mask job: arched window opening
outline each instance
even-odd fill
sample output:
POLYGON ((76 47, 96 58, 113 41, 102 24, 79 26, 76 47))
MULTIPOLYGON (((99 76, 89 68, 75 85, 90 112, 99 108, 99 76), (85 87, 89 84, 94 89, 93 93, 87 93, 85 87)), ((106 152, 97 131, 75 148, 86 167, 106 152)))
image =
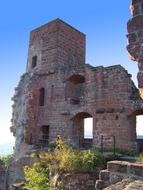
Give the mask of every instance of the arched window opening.
POLYGON ((43 147, 43 148, 48 146, 49 142, 49 125, 45 125, 41 127, 41 131, 40 140, 41 147, 43 147))
POLYGON ((93 118, 89 113, 83 112, 78 113, 75 117, 74 115, 73 122, 73 141, 74 141, 73 143, 76 147, 81 148, 87 149, 85 148, 91 148, 93 139, 93 118))
POLYGON ((65 99, 68 100, 69 100, 70 104, 79 104, 83 101, 84 93, 84 84, 85 80, 84 76, 77 74, 75 74, 71 76, 67 79, 66 88, 65 99))
POLYGON ((39 106, 44 106, 45 93, 45 89, 43 88, 41 88, 39 94, 39 106))
POLYGON ((32 59, 32 68, 36 67, 37 63, 37 56, 33 56, 32 59))

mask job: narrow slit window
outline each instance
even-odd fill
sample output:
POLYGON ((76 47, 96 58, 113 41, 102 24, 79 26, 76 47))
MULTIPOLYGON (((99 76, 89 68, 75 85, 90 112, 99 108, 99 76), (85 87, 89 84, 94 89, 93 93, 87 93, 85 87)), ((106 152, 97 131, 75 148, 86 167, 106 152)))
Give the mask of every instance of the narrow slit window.
POLYGON ((45 89, 43 88, 40 89, 39 102, 39 106, 44 106, 45 93, 45 89))
POLYGON ((143 10, 143 4, 142 2, 141 6, 142 12, 143 10))
POLYGON ((36 67, 37 63, 37 56, 33 56, 32 59, 32 68, 36 67))
POLYGON ((52 85, 51 88, 51 100, 53 98, 54 90, 54 85, 52 85))

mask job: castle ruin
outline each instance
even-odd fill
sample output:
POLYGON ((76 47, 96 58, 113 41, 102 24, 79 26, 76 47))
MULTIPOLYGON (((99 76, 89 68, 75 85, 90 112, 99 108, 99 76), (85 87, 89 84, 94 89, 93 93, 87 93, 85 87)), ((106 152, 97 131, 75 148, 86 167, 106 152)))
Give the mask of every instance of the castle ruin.
POLYGON ((139 90, 134 84, 129 73, 120 65, 116 65, 108 67, 99 66, 95 67, 85 63, 85 57, 86 35, 59 19, 54 20, 32 31, 30 37, 28 57, 28 61, 26 71, 22 76, 17 88, 15 90, 12 121, 12 125, 11 130, 16 139, 15 148, 15 159, 10 167, 10 172, 15 171, 14 181, 18 178, 17 174, 18 168, 28 162, 25 156, 30 154, 34 150, 46 147, 59 136, 66 142, 75 146, 80 149, 88 148, 92 146, 101 147, 101 143, 107 148, 113 148, 113 145, 121 149, 141 150, 143 142, 137 140, 136 129, 136 116, 143 113, 143 102, 140 94, 143 87, 143 79, 142 75, 143 65, 143 50, 142 46, 143 32, 143 0, 132 0, 131 10, 134 18, 128 22, 128 39, 129 43, 127 48, 133 60, 139 61, 139 72, 138 76, 139 86, 139 90), (89 139, 85 138, 84 131, 84 118, 93 118, 93 138, 89 139))

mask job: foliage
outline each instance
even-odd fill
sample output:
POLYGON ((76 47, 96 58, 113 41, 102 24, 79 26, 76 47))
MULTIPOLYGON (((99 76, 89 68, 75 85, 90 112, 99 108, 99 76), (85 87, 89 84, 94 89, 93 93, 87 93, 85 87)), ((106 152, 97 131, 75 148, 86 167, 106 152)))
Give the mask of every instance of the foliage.
POLYGON ((115 151, 116 153, 128 156, 133 156, 134 157, 138 155, 138 153, 137 152, 133 150, 121 149, 115 149, 115 151))
POLYGON ((35 162, 37 163, 34 163, 32 168, 31 168, 27 166, 24 167, 25 178, 26 182, 26 188, 30 190, 51 190, 49 183, 49 172, 48 168, 43 165, 43 164, 39 162, 35 162))
POLYGON ((27 166, 24 168, 26 183, 26 187, 33 190, 44 190, 42 189, 49 190, 54 189, 58 190, 62 190, 62 186, 60 182, 60 178, 63 173, 66 172, 92 172, 96 171, 97 166, 101 165, 106 162, 102 155, 91 150, 84 150, 80 151, 66 144, 60 139, 59 139, 51 145, 50 148, 45 151, 39 152, 35 152, 35 156, 36 156, 40 159, 40 163, 35 163, 32 168, 31 168, 27 166))
POLYGON ((136 162, 142 164, 143 164, 143 153, 142 153, 137 157, 136 162))
POLYGON ((105 160, 101 154, 91 150, 84 150, 80 151, 74 148, 69 146, 66 144, 60 139, 58 139, 55 143, 55 147, 54 151, 49 151, 41 153, 40 156, 41 160, 50 165, 50 169, 51 168, 54 170, 65 172, 71 172, 90 171, 94 171, 97 166, 102 164, 105 163, 105 160))
POLYGON ((93 172, 96 168, 96 167, 105 163, 105 160, 103 156, 102 155, 91 150, 84 150, 80 152, 79 153, 78 159, 80 160, 82 168, 81 166, 81 170, 86 171, 91 171, 93 172))
MULTIPOLYGON (((138 154, 136 151, 127 149, 123 149, 115 148, 115 154, 118 155, 118 154, 121 155, 119 154, 126 156, 131 156, 135 157, 139 155, 138 154)), ((114 149, 112 148, 104 148, 102 151, 101 148, 95 147, 93 147, 93 150, 97 152, 98 150, 98 152, 102 152, 103 150, 103 153, 110 152, 114 154, 114 149)))
POLYGON ((0 157, 0 159, 3 163, 5 167, 8 167, 10 161, 13 156, 13 154, 9 154, 11 155, 8 155, 0 157))

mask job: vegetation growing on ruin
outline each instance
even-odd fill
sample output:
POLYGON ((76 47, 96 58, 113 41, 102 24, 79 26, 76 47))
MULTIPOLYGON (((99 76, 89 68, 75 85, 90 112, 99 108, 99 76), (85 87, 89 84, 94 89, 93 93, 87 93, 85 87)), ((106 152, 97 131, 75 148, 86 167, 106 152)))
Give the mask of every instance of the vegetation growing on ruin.
POLYGON ((143 153, 142 153, 137 157, 136 162, 140 164, 143 164, 143 153))
POLYGON ((114 156, 114 153, 116 157, 121 156, 121 155, 124 156, 130 156, 135 157, 139 155, 140 154, 136 151, 127 149, 123 149, 115 148, 116 149, 112 148, 104 148, 102 149, 94 146, 93 149, 94 151, 98 151, 102 153, 106 153, 109 152, 113 154, 114 156))
POLYGON ((0 157, 0 159, 5 167, 8 167, 10 161, 13 156, 13 154, 11 154, 4 156, 0 157))
POLYGON ((31 168, 27 166, 24 168, 26 183, 26 187, 30 189, 30 188, 34 190, 41 190, 45 189, 48 190, 55 189, 56 187, 57 190, 62 189, 60 181, 60 177, 63 173, 74 172, 96 172, 98 167, 101 167, 104 163, 105 165, 105 160, 103 156, 99 153, 95 152, 91 150, 82 150, 80 151, 74 148, 69 146, 66 144, 60 139, 58 139, 55 143, 50 146, 51 147, 46 150, 47 151, 37 152, 33 155, 39 157, 40 161, 34 164, 31 168), (41 187, 46 187, 42 189, 41 187))
POLYGON ((49 171, 48 167, 44 167, 46 166, 41 163, 42 162, 36 162, 38 163, 34 163, 32 168, 31 168, 27 166, 24 169, 25 174, 25 178, 26 182, 27 182, 25 187, 28 189, 37 190, 50 190, 49 177, 49 171))

